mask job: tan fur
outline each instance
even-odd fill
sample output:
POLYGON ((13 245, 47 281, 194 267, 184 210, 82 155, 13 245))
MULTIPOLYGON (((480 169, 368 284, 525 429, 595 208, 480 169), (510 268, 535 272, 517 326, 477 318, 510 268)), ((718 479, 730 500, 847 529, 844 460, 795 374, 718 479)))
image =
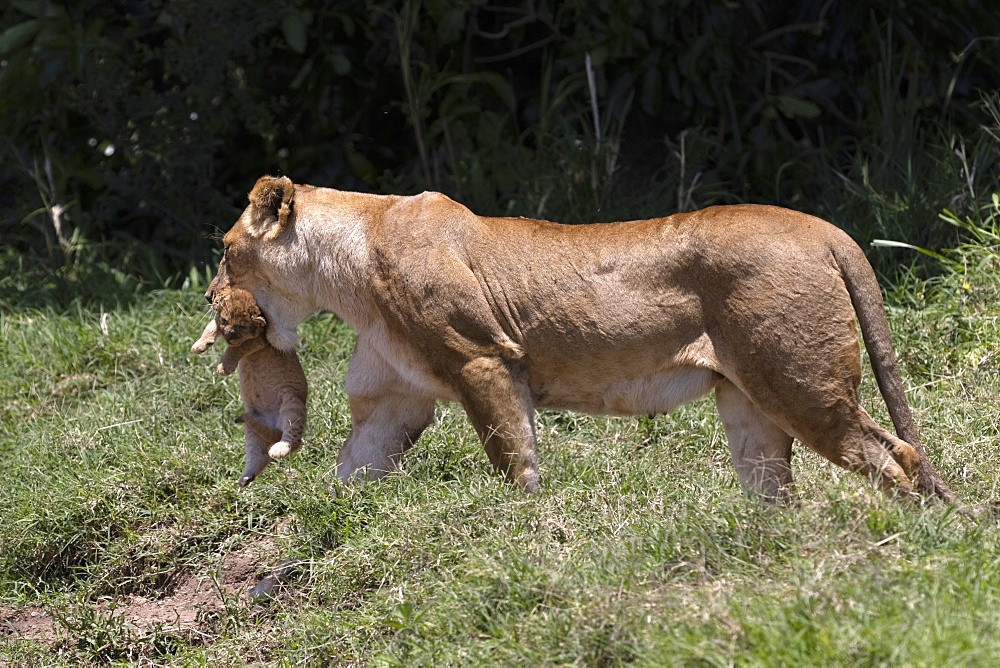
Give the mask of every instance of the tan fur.
POLYGON ((905 398, 874 273, 857 245, 839 229, 817 218, 778 207, 747 205, 717 207, 645 221, 571 227, 532 219, 482 217, 437 192, 408 197, 368 195, 293 184, 286 178, 261 177, 250 194, 250 205, 224 238, 225 254, 206 297, 231 284, 252 292, 269 323, 267 337, 278 349, 294 349, 297 324, 317 309, 333 310, 359 333, 346 381, 354 426, 338 458, 338 476, 346 480, 362 469, 375 476, 386 473, 432 420, 436 399, 461 401, 494 466, 530 491, 538 487, 533 411, 537 408, 565 408, 600 414, 659 414, 714 390, 739 480, 746 490, 770 498, 785 498, 792 481, 790 458, 793 437, 835 463, 868 476, 885 490, 953 498, 923 453, 905 398), (857 401, 861 373, 856 324, 861 326, 880 387, 900 438, 876 424, 857 401))
POLYGON ((238 482, 241 487, 249 483, 274 459, 286 457, 300 448, 306 417, 307 381, 295 352, 282 352, 272 346, 264 336, 266 323, 252 295, 248 291, 226 287, 215 292, 213 304, 216 315, 190 350, 198 354, 207 349, 221 333, 229 345, 217 368, 218 374, 227 375, 239 370, 241 396, 246 412, 235 420, 244 425, 245 441, 245 469, 238 482))

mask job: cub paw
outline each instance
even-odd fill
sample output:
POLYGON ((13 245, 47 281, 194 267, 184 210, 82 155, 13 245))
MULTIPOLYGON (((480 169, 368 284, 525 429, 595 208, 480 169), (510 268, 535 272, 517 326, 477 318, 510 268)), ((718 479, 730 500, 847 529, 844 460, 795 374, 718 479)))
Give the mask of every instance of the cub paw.
POLYGON ((299 448, 286 441, 279 441, 270 447, 268 454, 272 459, 277 459, 284 458, 299 448))

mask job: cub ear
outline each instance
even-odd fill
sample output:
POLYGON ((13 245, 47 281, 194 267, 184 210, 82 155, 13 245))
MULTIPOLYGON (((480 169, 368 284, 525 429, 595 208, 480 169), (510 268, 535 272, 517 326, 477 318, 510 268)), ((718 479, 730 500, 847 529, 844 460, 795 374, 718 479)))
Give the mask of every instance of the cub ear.
POLYGON ((285 177, 262 176, 256 183, 248 196, 249 204, 249 219, 246 226, 248 233, 252 236, 272 240, 280 234, 287 224, 292 211, 295 187, 291 180, 285 177))

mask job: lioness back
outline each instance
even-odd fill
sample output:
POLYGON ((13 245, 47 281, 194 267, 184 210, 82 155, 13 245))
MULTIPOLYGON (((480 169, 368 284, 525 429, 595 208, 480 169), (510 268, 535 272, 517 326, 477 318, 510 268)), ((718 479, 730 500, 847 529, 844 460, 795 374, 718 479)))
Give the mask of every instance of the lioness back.
MULTIPOLYGON (((418 242, 420 230, 406 227, 407 214, 393 215, 384 232, 396 263, 386 271, 386 283, 392 278, 391 292, 374 296, 423 306, 398 325, 432 338, 448 329, 455 301, 476 312, 481 323, 497 323, 498 331, 481 324, 483 340, 509 340, 523 352, 533 396, 539 407, 574 409, 592 413, 658 414, 709 391, 720 375, 752 373, 754 364, 742 362, 750 350, 756 358, 772 357, 794 367, 798 355, 818 344, 835 353, 834 365, 846 354, 858 355, 853 310, 831 248, 854 242, 837 228, 817 218, 770 206, 717 207, 653 220, 571 226, 519 218, 477 218, 455 203, 443 218, 433 263, 407 252, 418 242), (455 272, 455 281, 441 283, 442 268, 455 272), (773 337, 775 331, 796 331, 795 336, 773 337), (429 301, 427 285, 437 286, 429 301)), ((419 201, 397 203, 394 207, 424 208, 419 201)))

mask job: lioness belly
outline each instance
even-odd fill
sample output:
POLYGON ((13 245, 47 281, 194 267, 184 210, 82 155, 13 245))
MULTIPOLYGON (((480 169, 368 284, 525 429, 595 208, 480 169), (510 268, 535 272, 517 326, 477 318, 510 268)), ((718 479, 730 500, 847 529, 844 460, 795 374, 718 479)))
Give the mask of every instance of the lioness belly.
POLYGON ((541 408, 554 408, 575 410, 592 414, 622 415, 659 414, 668 412, 711 391, 721 376, 711 369, 694 366, 683 366, 648 374, 632 376, 619 376, 602 374, 593 370, 582 370, 578 373, 564 372, 556 379, 534 379, 542 382, 533 382, 536 405, 541 408))

